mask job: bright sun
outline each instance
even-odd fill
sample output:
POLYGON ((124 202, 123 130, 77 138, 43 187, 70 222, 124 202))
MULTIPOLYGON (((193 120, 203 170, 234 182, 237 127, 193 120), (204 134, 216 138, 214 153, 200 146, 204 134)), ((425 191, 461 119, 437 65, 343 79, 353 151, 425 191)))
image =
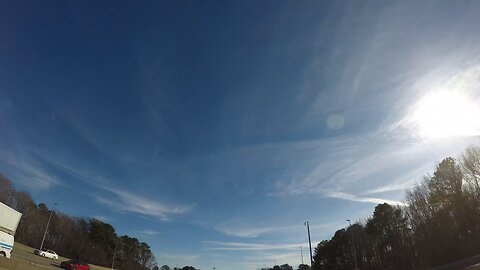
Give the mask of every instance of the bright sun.
POLYGON ((466 96, 460 94, 444 91, 446 92, 438 92, 427 95, 419 102, 415 117, 416 121, 418 125, 421 136, 426 137, 434 138, 458 136, 473 136, 480 135, 480 110, 479 106, 466 96))

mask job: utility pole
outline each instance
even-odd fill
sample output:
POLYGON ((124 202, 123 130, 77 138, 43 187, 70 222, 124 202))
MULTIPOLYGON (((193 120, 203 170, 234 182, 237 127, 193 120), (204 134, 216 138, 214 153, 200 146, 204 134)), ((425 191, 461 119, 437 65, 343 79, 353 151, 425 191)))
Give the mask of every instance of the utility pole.
MULTIPOLYGON (((54 211, 52 210, 51 209, 49 217, 45 230, 42 240, 40 247, 40 250, 44 249, 43 248, 44 242, 48 229, 51 219, 52 215, 54 211)), ((54 207, 55 206, 58 204, 54 203, 54 207)))
POLYGON ((310 258, 311 264, 310 266, 312 270, 313 267, 313 258, 312 254, 311 239, 310 235, 309 222, 307 221, 303 224, 306 225, 308 234, 309 243, 310 253, 310 258))
POLYGON ((304 264, 303 255, 303 249, 301 245, 299 246, 301 253, 301 258, 302 266, 304 264))
POLYGON ((117 249, 118 243, 119 238, 117 237, 115 248, 113 257, 111 269, 113 270, 114 268, 114 264, 115 262, 117 249))
POLYGON ((353 228, 351 228, 351 223, 350 219, 347 219, 347 222, 349 222, 349 225, 351 229, 352 246, 352 251, 354 259, 354 268, 355 270, 358 269, 356 256, 355 245, 353 232, 353 228))

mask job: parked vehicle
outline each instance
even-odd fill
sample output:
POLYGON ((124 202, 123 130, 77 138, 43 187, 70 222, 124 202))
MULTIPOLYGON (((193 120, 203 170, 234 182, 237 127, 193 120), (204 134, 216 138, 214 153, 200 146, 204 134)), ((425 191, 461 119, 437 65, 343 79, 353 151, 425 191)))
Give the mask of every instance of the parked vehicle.
POLYGON ((11 253, 13 249, 14 243, 14 236, 22 215, 22 214, 15 210, 0 202, 0 256, 9 258, 11 257, 11 253))
POLYGON ((86 263, 82 261, 78 260, 70 260, 66 261, 63 261, 60 266, 62 268, 69 270, 90 270, 90 266, 86 263))
POLYGON ((47 258, 54 259, 58 259, 58 256, 54 251, 50 250, 41 250, 35 249, 34 252, 34 254, 47 258))

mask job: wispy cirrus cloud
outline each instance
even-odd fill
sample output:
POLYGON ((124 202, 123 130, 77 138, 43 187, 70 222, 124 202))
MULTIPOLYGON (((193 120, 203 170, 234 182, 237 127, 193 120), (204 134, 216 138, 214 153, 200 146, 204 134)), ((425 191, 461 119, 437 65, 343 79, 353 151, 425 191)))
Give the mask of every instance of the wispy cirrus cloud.
POLYGON ((403 202, 394 200, 384 199, 380 198, 368 197, 358 196, 353 194, 349 194, 344 192, 331 191, 326 193, 327 194, 326 196, 331 198, 335 198, 349 201, 358 202, 364 202, 368 203, 379 204, 386 203, 394 205, 405 205, 403 202))
MULTIPOLYGON (((299 254, 298 250, 294 250, 296 251, 286 252, 277 251, 273 252, 257 252, 254 254, 247 256, 245 256, 243 264, 245 268, 250 269, 257 269, 266 265, 270 266, 271 264, 276 262, 278 266, 286 263, 291 264, 289 265, 294 266, 300 263, 299 259, 299 254)), ((304 253, 305 261, 309 260, 308 259, 307 253, 304 253)))
POLYGON ((163 258, 175 259, 188 261, 192 261, 197 259, 201 256, 197 254, 192 255, 178 254, 168 253, 164 253, 160 256, 163 258))
POLYGON ((140 233, 140 234, 152 237, 152 236, 156 236, 160 234, 160 232, 152 229, 145 229, 138 232, 140 233))
MULTIPOLYGON (((261 267, 274 265, 273 263, 281 264, 288 263, 293 266, 300 263, 300 247, 304 247, 304 251, 307 252, 308 242, 282 243, 275 244, 273 243, 256 243, 234 242, 204 241, 203 243, 207 245, 206 250, 219 253, 225 256, 229 254, 243 254, 241 261, 237 267, 245 269, 257 269, 261 267)), ((305 253, 305 260, 307 260, 307 253, 305 253)))
MULTIPOLYGON (((308 243, 305 238, 305 242, 294 240, 290 242, 253 241, 203 241, 205 254, 214 254, 208 256, 228 258, 231 255, 236 257, 241 256, 241 260, 237 260, 239 265, 232 266, 232 263, 228 263, 229 267, 235 267, 238 269, 257 269, 266 266, 271 266, 275 262, 280 265, 281 264, 287 263, 293 266, 300 264, 300 250, 303 246, 305 260, 307 260, 307 251, 308 243)), ((310 227, 317 230, 319 226, 326 226, 324 225, 318 225, 310 227)), ((312 243, 318 243, 317 239, 312 239, 312 243)))
POLYGON ((395 179, 386 184, 367 190, 360 195, 363 196, 368 196, 374 194, 378 194, 395 191, 403 191, 407 190, 412 187, 422 179, 421 176, 425 175, 429 171, 433 168, 432 163, 428 162, 423 166, 419 166, 416 169, 408 170, 402 174, 402 173, 398 176, 391 179, 395 179))
POLYGON ((283 250, 294 250, 298 249, 301 244, 305 246, 309 243, 297 243, 279 244, 257 243, 233 242, 208 241, 202 242, 210 246, 205 249, 209 250, 230 251, 260 251, 283 250))
POLYGON ((295 162, 293 169, 285 170, 282 180, 277 181, 274 189, 268 194, 272 196, 298 196, 306 194, 317 194, 326 198, 333 198, 362 203, 378 203, 387 202, 400 205, 399 196, 389 198, 392 194, 372 195, 395 191, 399 193, 411 187, 422 178, 422 176, 432 170, 436 162, 449 155, 455 156, 459 154, 458 150, 476 141, 476 138, 457 140, 450 139, 448 144, 442 143, 435 144, 416 139, 404 140, 391 140, 385 135, 380 133, 375 135, 351 138, 338 139, 338 138, 321 140, 309 143, 310 150, 305 151, 304 146, 292 144, 288 153, 295 162), (303 155, 297 154, 295 148, 302 151, 303 155), (323 153, 317 156, 319 152, 323 153))
POLYGON ((48 172, 32 159, 25 156, 19 156, 11 154, 12 153, 3 152, 0 159, 7 164, 15 168, 17 173, 15 179, 19 180, 23 183, 30 188, 43 190, 48 189, 54 186, 61 185, 63 184, 55 175, 48 172))
POLYGON ((232 227, 229 225, 223 224, 219 224, 221 225, 215 226, 215 229, 220 232, 227 235, 246 238, 254 238, 262 235, 281 232, 290 231, 293 229, 298 229, 298 226, 269 227, 232 227))
MULTIPOLYGON (((276 190, 269 195, 288 196, 293 196, 303 194, 310 194, 315 193, 324 195, 328 195, 327 190, 342 191, 352 185, 361 182, 365 179, 371 179, 375 176, 382 173, 386 170, 394 168, 409 160, 404 156, 397 152, 390 146, 390 150, 381 148, 389 146, 388 142, 381 145, 367 136, 362 139, 356 138, 330 139, 321 140, 310 143, 310 149, 308 155, 298 155, 298 166, 295 166, 295 171, 287 172, 291 175, 291 179, 277 181, 276 190), (322 155, 317 155, 317 153, 322 153, 322 155)), ((286 178, 290 177, 287 173, 286 178)))
POLYGON ((102 215, 95 215, 93 216, 92 217, 92 218, 105 222, 111 222, 112 220, 113 219, 102 215))
MULTIPOLYGON (((300 231, 303 233, 304 227, 302 224, 279 226, 275 226, 271 225, 267 226, 253 226, 250 224, 242 224, 236 221, 228 221, 215 226, 216 230, 226 235, 244 238, 256 238, 261 236, 270 235, 289 234, 296 233, 300 231)), ((311 225, 311 229, 319 229, 332 228, 337 226, 337 223, 328 223, 324 224, 311 225)))
POLYGON ((129 192, 115 188, 109 187, 104 187, 104 189, 112 193, 115 197, 106 198, 100 195, 95 195, 96 201, 111 208, 113 210, 122 213, 134 213, 157 218, 165 221, 169 219, 170 215, 174 215, 183 214, 190 211, 195 205, 178 205, 162 203, 154 200, 150 200, 138 195, 133 194, 129 192))
POLYGON ((199 259, 201 259, 201 258, 200 254, 189 254, 181 253, 163 252, 159 251, 155 253, 160 255, 156 257, 161 264, 167 264, 171 266, 178 266, 182 267, 186 265, 194 265, 198 263, 199 259))
POLYGON ((155 218, 166 221, 170 219, 172 215, 177 215, 184 214, 192 210, 195 204, 184 205, 184 204, 167 203, 141 196, 116 186, 109 180, 99 175, 73 167, 66 163, 51 159, 42 156, 43 159, 51 164, 75 177, 80 180, 105 192, 108 192, 110 196, 101 195, 97 193, 92 195, 98 203, 100 203, 110 208, 111 210, 122 213, 132 213, 155 218))

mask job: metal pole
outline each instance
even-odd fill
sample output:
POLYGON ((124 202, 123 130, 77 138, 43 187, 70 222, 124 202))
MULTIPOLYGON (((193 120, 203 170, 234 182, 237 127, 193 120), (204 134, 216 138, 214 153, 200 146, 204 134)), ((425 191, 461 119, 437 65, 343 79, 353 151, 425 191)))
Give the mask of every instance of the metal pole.
POLYGON ((311 264, 310 266, 312 270, 313 268, 313 258, 312 254, 311 239, 310 235, 309 222, 308 221, 304 223, 307 227, 307 229, 309 241, 310 255, 311 264))
MULTIPOLYGON (((354 259, 354 268, 355 270, 358 269, 356 256, 355 245, 353 231, 353 227, 351 230, 352 246, 352 251, 354 259)), ((352 227, 351 222, 348 218, 347 222, 348 221, 351 228, 351 225, 352 227)))
POLYGON ((48 229, 51 219, 53 213, 53 209, 52 211, 51 209, 49 217, 45 230, 42 240, 40 248, 41 251, 43 248, 44 241, 47 233, 48 229))
POLYGON ((303 255, 303 250, 302 246, 298 246, 300 247, 301 254, 301 258, 302 266, 304 264, 303 255))
POLYGON ((118 240, 119 238, 117 237, 115 248, 112 262, 112 266, 111 268, 112 270, 114 269, 114 265, 116 257, 117 248, 118 244, 118 240))

